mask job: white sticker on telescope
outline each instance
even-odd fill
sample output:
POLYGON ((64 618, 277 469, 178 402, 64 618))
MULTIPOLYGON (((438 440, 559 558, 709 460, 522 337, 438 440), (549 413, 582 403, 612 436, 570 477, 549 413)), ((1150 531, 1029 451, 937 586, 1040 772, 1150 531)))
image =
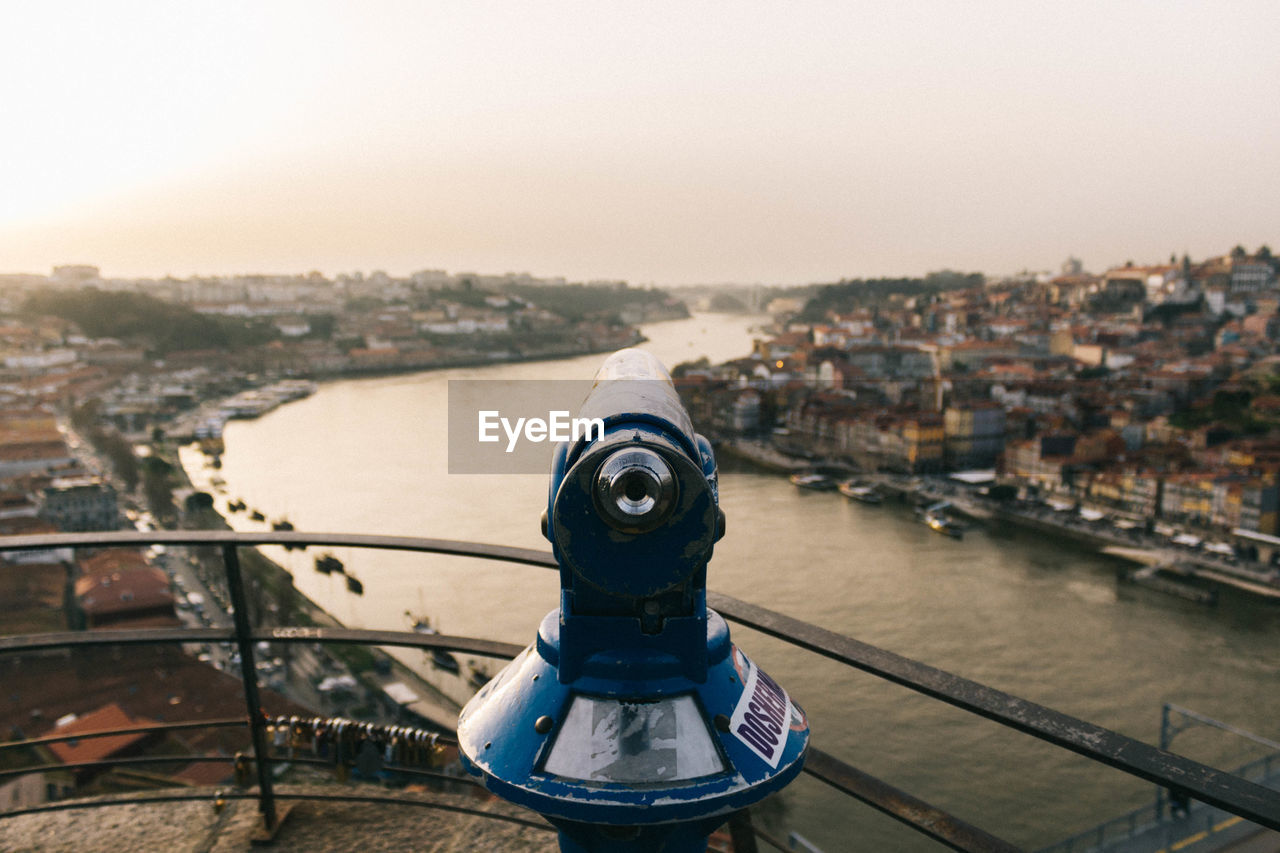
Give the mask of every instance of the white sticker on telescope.
POLYGON ((730 727, 733 734, 774 770, 777 766, 789 735, 792 716, 792 703, 786 692, 757 666, 753 664, 735 647, 734 652, 740 675, 745 671, 744 689, 731 719, 730 727))

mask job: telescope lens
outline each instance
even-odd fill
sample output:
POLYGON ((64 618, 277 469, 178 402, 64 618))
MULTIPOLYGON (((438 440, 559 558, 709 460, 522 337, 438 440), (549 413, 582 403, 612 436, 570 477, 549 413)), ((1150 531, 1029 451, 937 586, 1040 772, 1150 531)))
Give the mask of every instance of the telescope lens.
POLYGON ((658 526, 668 517, 675 503, 676 482, 670 467, 659 454, 644 448, 629 448, 615 452, 601 465, 596 477, 596 502, 606 521, 616 529, 631 533, 645 532, 658 526))
POLYGON ((648 496, 649 479, 642 474, 635 472, 628 472, 622 478, 622 490, 628 500, 632 502, 639 502, 648 496))

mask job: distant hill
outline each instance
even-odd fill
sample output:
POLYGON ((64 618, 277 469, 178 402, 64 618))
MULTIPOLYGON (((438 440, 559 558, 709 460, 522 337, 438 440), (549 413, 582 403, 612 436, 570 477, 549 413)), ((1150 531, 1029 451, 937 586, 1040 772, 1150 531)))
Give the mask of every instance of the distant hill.
POLYGON ((882 303, 891 295, 916 296, 935 294, 947 291, 968 289, 983 286, 985 279, 981 273, 962 273, 946 270, 929 274, 923 278, 888 278, 843 280, 837 283, 821 286, 805 305, 797 319, 810 322, 822 321, 831 312, 842 313, 882 303))
POLYGON ((629 308, 660 305, 672 297, 661 289, 646 289, 629 287, 625 284, 607 285, 574 284, 556 285, 536 285, 512 285, 501 288, 502 292, 514 295, 574 322, 586 319, 616 318, 629 308))
POLYGON ((52 315, 75 323, 86 336, 93 338, 113 338, 144 347, 151 354, 164 355, 174 351, 206 349, 233 350, 268 342, 279 336, 277 331, 269 322, 200 314, 187 307, 138 293, 102 291, 94 288, 70 291, 46 290, 31 294, 20 311, 27 316, 52 315))

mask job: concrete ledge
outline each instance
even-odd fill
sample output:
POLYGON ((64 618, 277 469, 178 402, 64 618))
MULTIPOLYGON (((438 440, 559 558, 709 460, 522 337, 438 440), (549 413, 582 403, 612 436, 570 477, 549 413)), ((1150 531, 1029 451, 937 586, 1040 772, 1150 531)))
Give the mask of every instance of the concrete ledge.
POLYGON ((517 853, 557 853, 556 833, 489 818, 424 807, 422 803, 457 806, 541 822, 541 818, 479 792, 474 795, 445 794, 432 791, 393 791, 373 785, 346 785, 281 785, 276 788, 278 795, 385 796, 402 800, 406 804, 288 800, 293 809, 271 846, 251 848, 250 837, 261 824, 256 800, 227 800, 220 810, 215 809, 216 788, 145 792, 208 796, 202 800, 118 805, 95 805, 130 795, 111 795, 75 801, 87 806, 0 819, 3 850, 15 853, 116 853, 123 850, 160 850, 170 853, 235 853, 252 849, 299 853, 306 851, 356 851, 370 853, 411 850, 438 853, 484 850, 517 853))

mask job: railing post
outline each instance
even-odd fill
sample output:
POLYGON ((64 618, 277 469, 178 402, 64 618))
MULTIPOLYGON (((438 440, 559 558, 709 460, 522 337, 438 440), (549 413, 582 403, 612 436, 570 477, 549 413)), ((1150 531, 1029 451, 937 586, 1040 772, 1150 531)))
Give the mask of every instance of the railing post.
POLYGON ((253 642, 237 547, 234 543, 222 546, 224 565, 233 612, 233 621, 241 665, 241 672, 259 787, 259 810, 263 816, 264 828, 268 834, 273 833, 277 825, 277 814, 270 770, 265 720, 262 711, 257 684, 253 642))
MULTIPOLYGON (((1168 750, 1175 732, 1173 732, 1170 718, 1171 704, 1166 702, 1162 706, 1161 714, 1160 737, 1159 745, 1162 750, 1168 750)), ((1166 801, 1166 786, 1156 785, 1155 816, 1157 824, 1164 819, 1166 801)))
POLYGON ((753 828, 749 809, 743 808, 732 815, 728 822, 734 853, 757 853, 758 849, 755 833, 753 828))

